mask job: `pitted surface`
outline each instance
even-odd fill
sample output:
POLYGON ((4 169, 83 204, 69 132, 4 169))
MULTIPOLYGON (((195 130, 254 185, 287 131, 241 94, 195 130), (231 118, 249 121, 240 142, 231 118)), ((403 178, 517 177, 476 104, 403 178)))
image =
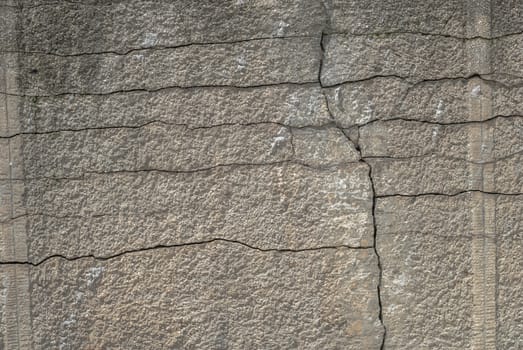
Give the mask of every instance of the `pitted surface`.
POLYGON ((356 0, 228 1, 70 0, 2 0, 0 10, 0 349, 518 349, 523 347, 522 263, 523 143, 523 29, 521 0, 383 1, 356 0))

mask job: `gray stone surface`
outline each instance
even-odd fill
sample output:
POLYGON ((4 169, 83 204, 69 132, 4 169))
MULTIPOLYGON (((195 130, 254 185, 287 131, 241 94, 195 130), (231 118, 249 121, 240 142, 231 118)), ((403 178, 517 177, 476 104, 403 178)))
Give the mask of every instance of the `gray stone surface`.
POLYGON ((523 332, 523 291, 520 283, 523 279, 523 226, 523 196, 509 198, 499 197, 496 203, 496 218, 497 278, 496 282, 498 306, 497 311, 497 343, 499 348, 506 349, 516 349, 523 346, 523 341, 520 336, 523 332))
MULTIPOLYGON (((476 6, 480 7, 482 3, 459 0, 444 1, 440 0, 434 1, 385 0, 377 2, 369 0, 324 0, 329 17, 329 25, 328 29, 330 33, 349 33, 359 35, 365 35, 371 33, 411 32, 417 33, 436 34, 458 37, 466 37, 471 38, 476 36, 466 30, 476 6)), ((493 38, 522 32, 523 22, 523 2, 519 0, 496 0, 490 2, 490 10, 491 34, 484 36, 493 38)))
POLYGON ((492 72, 515 77, 522 79, 523 75, 523 68, 521 62, 521 55, 519 54, 523 49, 523 32, 518 35, 514 35, 495 40, 493 42, 491 47, 493 67, 492 72))
POLYGON ((262 252, 232 243, 217 242, 208 244, 136 253, 104 261, 97 261, 90 258, 73 261, 54 259, 41 266, 30 269, 29 276, 32 286, 33 341, 36 348, 53 348, 74 349, 82 347, 140 349, 151 347, 193 349, 270 349, 293 348, 309 349, 350 347, 355 348, 378 348, 381 341, 382 330, 378 318, 379 307, 377 297, 377 260, 371 250, 332 249, 306 252, 262 252))
POLYGON ((468 161, 472 161, 470 154, 469 145, 470 135, 479 123, 486 133, 492 133, 493 142, 489 149, 483 156, 482 161, 487 162, 508 158, 523 152, 523 116, 507 118, 501 117, 484 122, 477 122, 465 124, 450 125, 428 124, 423 122, 398 120, 372 123, 360 128, 360 144, 363 157, 382 157, 401 158, 418 157, 426 155, 434 155, 468 161))
POLYGON ((354 36, 345 34, 326 35, 324 45, 325 49, 324 66, 321 76, 322 85, 330 86, 350 81, 356 81, 371 78, 377 76, 393 76, 407 77, 417 80, 463 77, 470 74, 466 60, 466 48, 463 40, 447 37, 404 33, 398 34, 354 36))
POLYGON ((329 31, 336 33, 347 33, 363 35, 371 33, 410 32, 414 32, 460 36, 465 36, 466 14, 467 10, 463 0, 441 1, 443 0, 432 1, 386 0, 377 2, 369 0, 324 0, 330 16, 330 22, 329 31))
POLYGON ((2 14, 0 17, 0 51, 15 50, 17 49, 16 41, 17 37, 16 24, 19 19, 19 11, 15 8, 2 3, 0 3, 0 10, 2 14))
POLYGON ((492 32, 496 35, 500 35, 512 33, 521 33, 523 26, 523 0, 493 0, 491 2, 492 24, 492 32))
POLYGON ((523 330, 522 277, 523 109, 522 0, 433 1, 301 0, 154 1, 150 0, 4 0, 0 2, 0 349, 371 349, 520 349, 523 330))
POLYGON ((453 349, 472 348, 475 318, 482 312, 493 306, 497 317, 486 321, 486 328, 496 329, 495 347, 501 349, 517 349, 521 344, 520 338, 522 323, 521 315, 523 308, 519 283, 521 279, 522 223, 522 196, 502 196, 470 194, 464 194, 455 197, 431 196, 412 198, 389 197, 378 200, 376 210, 378 237, 377 245, 383 267, 382 296, 384 319, 387 329, 386 348, 438 348, 453 349), (491 286, 475 269, 477 254, 476 247, 487 252, 481 259, 492 260, 495 280, 491 286), (482 226, 480 231, 474 225, 474 212, 486 211, 488 216, 492 214, 495 218, 494 230, 490 233, 483 231, 488 225, 482 226), (483 301, 480 290, 486 288, 495 291, 496 304, 488 300, 483 301), (481 198, 486 201, 491 200, 492 206, 482 204, 481 198), (479 301, 479 308, 475 308, 475 301, 479 301))
POLYGON ((334 127, 322 128, 309 128, 294 129, 292 132, 293 136, 293 144, 295 152, 295 156, 298 161, 313 166, 336 165, 351 162, 356 162, 360 160, 360 155, 354 145, 340 129, 334 127))
MULTIPOLYGON (((470 30, 473 15, 476 10, 482 6, 481 2, 457 0, 445 1, 440 0, 434 1, 383 0, 378 2, 357 0, 323 0, 328 15, 327 33, 347 33, 359 35, 366 35, 370 33, 398 33, 405 32, 446 35, 461 38, 470 38, 477 37, 470 30)), ((495 38, 522 32, 523 24, 523 2, 519 0, 494 0, 489 2, 490 11, 489 16, 491 31, 488 35, 483 34, 484 37, 495 38)))
POLYGON ((507 79, 511 81, 515 79, 520 82, 523 77, 519 52, 523 46, 523 34, 489 40, 481 39, 462 39, 453 37, 436 35, 425 35, 414 33, 393 33, 389 34, 373 34, 358 36, 347 34, 339 34, 327 35, 324 44, 325 49, 324 66, 321 76, 322 85, 329 86, 383 76, 392 76, 406 78, 415 82, 426 80, 434 80, 462 78, 478 74, 488 75, 493 74, 494 79, 507 79), (491 62, 491 68, 481 67, 475 63, 476 57, 472 53, 484 49, 485 44, 490 46, 491 62))

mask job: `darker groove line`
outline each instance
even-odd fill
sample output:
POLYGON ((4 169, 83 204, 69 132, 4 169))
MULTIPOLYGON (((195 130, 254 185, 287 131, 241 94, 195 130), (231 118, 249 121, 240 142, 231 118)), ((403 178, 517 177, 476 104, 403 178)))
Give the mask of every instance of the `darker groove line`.
POLYGON ((448 38, 457 40, 466 41, 481 40, 492 41, 499 40, 515 36, 523 35, 523 31, 520 31, 497 35, 489 37, 479 35, 467 37, 468 36, 450 35, 452 34, 435 33, 419 31, 389 31, 387 32, 357 33, 343 32, 330 32, 325 35, 332 36, 338 36, 359 37, 384 36, 407 35, 412 35, 427 36, 448 38))
POLYGON ((470 193, 480 193, 489 195, 512 196, 522 196, 523 193, 517 192, 510 193, 502 192, 495 192, 479 190, 465 190, 457 192, 452 193, 432 192, 427 192, 416 194, 403 194, 399 193, 395 194, 391 194, 377 195, 376 198, 404 197, 411 198, 421 197, 428 196, 437 196, 454 197, 470 193))
POLYGON ((285 165, 286 164, 300 166, 311 170, 320 171, 334 171, 352 164, 360 163, 360 161, 347 161, 339 163, 333 163, 325 165, 316 166, 294 159, 287 159, 278 161, 263 163, 230 163, 218 164, 213 166, 184 170, 173 170, 153 168, 130 170, 96 171, 85 171, 81 176, 61 177, 44 176, 38 177, 32 177, 5 179, 0 179, 0 181, 6 181, 10 180, 17 181, 82 181, 87 179, 92 175, 102 175, 135 174, 157 172, 155 173, 176 174, 190 174, 210 171, 221 168, 258 167, 285 165))
POLYGON ((189 90, 196 89, 217 89, 224 88, 244 90, 280 86, 302 86, 319 85, 319 81, 306 81, 302 82, 284 81, 280 82, 248 85, 220 84, 210 85, 202 84, 204 85, 173 85, 160 87, 152 89, 142 88, 123 89, 104 92, 95 92, 91 93, 81 92, 64 92, 53 94, 42 95, 20 94, 5 92, 0 92, 0 94, 14 97, 29 98, 49 98, 65 96, 108 96, 118 94, 141 92, 144 93, 151 93, 173 89, 189 90))
POLYGON ((486 78, 490 75, 505 75, 517 79, 523 79, 523 77, 501 73, 491 73, 481 74, 475 73, 465 76, 447 77, 443 77, 431 79, 420 79, 413 77, 397 75, 398 74, 379 75, 375 75, 359 79, 349 80, 329 85, 324 84, 321 80, 298 82, 288 81, 271 83, 247 85, 223 84, 219 84, 211 85, 207 84, 197 85, 172 85, 150 89, 146 88, 141 88, 123 89, 104 92, 62 92, 54 94, 30 95, 32 94, 19 94, 8 92, 0 92, 0 94, 16 97, 25 98, 49 98, 65 96, 107 96, 119 94, 139 92, 146 93, 152 93, 172 89, 182 89, 186 90, 197 89, 217 89, 221 88, 240 89, 252 89, 282 86, 314 86, 318 85, 323 88, 327 89, 339 87, 344 85, 360 83, 370 81, 381 78, 394 78, 409 81, 412 88, 420 84, 441 81, 468 80, 475 78, 488 82, 501 85, 508 88, 513 88, 523 86, 523 82, 519 82, 515 84, 509 84, 493 79, 486 78))
POLYGON ((461 121, 451 122, 441 122, 426 120, 421 120, 409 118, 400 117, 396 117, 388 119, 374 119, 362 124, 357 124, 353 127, 364 127, 371 124, 378 123, 384 123, 398 121, 402 121, 422 124, 426 124, 438 126, 455 126, 473 124, 478 124, 487 123, 497 119, 516 119, 523 118, 523 115, 517 114, 508 114, 510 115, 497 114, 486 119, 480 120, 461 121))
POLYGON ((105 51, 85 52, 66 54, 57 53, 53 52, 33 51, 5 50, 0 53, 7 53, 31 55, 43 55, 59 57, 63 58, 88 56, 105 55, 110 55, 125 56, 133 52, 146 51, 154 51, 175 50, 177 49, 195 46, 231 45, 251 42, 276 40, 297 39, 312 39, 318 36, 306 35, 301 36, 297 35, 295 36, 283 36, 265 37, 251 38, 227 41, 205 42, 192 42, 183 44, 175 45, 156 46, 132 48, 124 51, 119 51, 109 50, 105 51))
MULTIPOLYGON (((323 129, 331 127, 342 128, 333 121, 327 123, 296 126, 275 121, 270 121, 227 123, 222 123, 200 126, 192 126, 188 123, 176 123, 160 120, 152 120, 145 123, 137 125, 112 125, 95 127, 69 128, 41 131, 27 131, 15 133, 8 135, 0 136, 0 139, 9 139, 26 135, 47 135, 57 133, 77 132, 103 130, 126 129, 140 129, 155 124, 159 124, 176 127, 183 127, 190 131, 217 128, 230 126, 233 127, 245 127, 261 125, 277 125, 285 128, 294 129, 303 129, 312 128, 323 129)), ((449 123, 398 117, 387 119, 375 119, 363 124, 358 124, 346 127, 344 129, 355 127, 361 128, 376 123, 385 123, 397 121, 402 121, 422 124, 426 124, 440 126, 454 126, 486 123, 498 119, 516 119, 523 118, 523 115, 515 114, 513 115, 496 115, 484 120, 449 122, 449 123)), ((369 155, 365 158, 371 158, 369 155)))
POLYGON ((411 160, 414 159, 419 159, 435 157, 435 158, 447 160, 460 162, 468 164, 479 165, 493 164, 504 161, 508 159, 511 159, 520 155, 523 154, 523 149, 514 152, 491 160, 483 161, 473 161, 462 157, 458 157, 448 156, 444 154, 439 154, 435 152, 429 152, 421 155, 401 156, 374 155, 370 156, 363 156, 362 159, 373 159, 378 161, 383 160, 398 161, 398 162, 411 160))
POLYGON ((327 85, 320 82, 322 88, 334 88, 349 84, 353 84, 371 81, 375 79, 386 78, 393 78, 410 82, 412 88, 418 85, 426 83, 448 81, 454 81, 458 80, 465 81, 475 78, 488 82, 501 85, 510 88, 523 86, 523 83, 507 84, 498 80, 489 78, 489 76, 493 76, 497 75, 502 76, 506 76, 517 79, 523 79, 523 77, 511 74, 491 72, 492 73, 473 73, 468 75, 449 77, 430 78, 430 79, 425 78, 421 79, 411 76, 404 76, 397 74, 379 74, 370 76, 363 78, 343 81, 333 84, 327 85))
POLYGON ((340 249, 348 249, 361 250, 372 249, 372 247, 364 246, 337 245, 329 246, 321 246, 315 247, 294 249, 286 248, 262 248, 243 242, 236 240, 221 238, 214 238, 207 240, 175 244, 161 244, 148 247, 126 250, 115 254, 104 256, 98 256, 93 254, 89 254, 72 257, 59 254, 54 254, 46 257, 36 262, 28 261, 0 261, 0 265, 29 265, 35 267, 41 265, 50 260, 55 259, 60 259, 68 261, 74 261, 84 259, 92 259, 101 261, 105 261, 127 255, 156 250, 178 248, 192 246, 202 246, 217 242, 221 242, 235 244, 254 250, 261 252, 292 253, 297 253, 314 251, 340 249))
POLYGON ((273 125, 291 129, 303 129, 314 128, 323 129, 333 127, 335 123, 331 122, 320 124, 316 124, 295 126, 275 121, 270 121, 248 122, 244 123, 240 122, 236 123, 219 123, 210 125, 198 126, 192 126, 188 123, 176 123, 160 120, 152 120, 145 123, 137 125, 112 125, 96 127, 70 128, 42 131, 34 131, 20 132, 5 136, 0 136, 0 139, 8 139, 26 135, 46 135, 58 133, 77 132, 103 130, 126 129, 138 129, 146 127, 153 124, 158 124, 176 127, 183 127, 190 131, 227 127, 246 127, 262 125, 273 125))

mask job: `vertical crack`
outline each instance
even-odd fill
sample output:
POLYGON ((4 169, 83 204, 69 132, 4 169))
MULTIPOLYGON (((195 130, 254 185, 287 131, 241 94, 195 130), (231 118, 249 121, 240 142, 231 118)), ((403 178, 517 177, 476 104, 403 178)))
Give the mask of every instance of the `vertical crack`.
MULTIPOLYGON (((358 144, 356 149, 360 152, 361 161, 367 165, 370 173, 368 173, 372 191, 372 218, 374 239, 373 244, 374 253, 376 254, 379 272, 377 290, 379 309, 379 317, 381 324, 383 328, 383 334, 382 341, 380 349, 383 350, 385 347, 385 341, 387 330, 383 318, 383 310, 381 294, 382 280, 383 270, 381 262, 381 258, 378 252, 377 247, 377 231, 376 216, 375 211, 377 198, 376 193, 375 187, 372 175, 372 168, 369 163, 364 160, 361 156, 361 150, 358 144)), ((359 128, 358 131, 359 134, 359 128)))
MULTIPOLYGON (((321 78, 323 68, 324 54, 325 54, 324 41, 325 34, 322 30, 320 38, 320 56, 318 74, 318 81, 321 87, 323 88, 323 86, 321 78)), ((329 109, 329 114, 331 114, 330 110, 329 109)), ((328 104, 327 107, 328 109, 328 104)))
MULTIPOLYGON (((337 126, 342 132, 345 136, 349 142, 353 143, 360 156, 360 162, 365 163, 369 169, 368 175, 371 186, 372 196, 372 209, 371 209, 373 229, 373 245, 372 247, 377 258, 377 261, 379 272, 377 290, 378 302, 379 308, 379 312, 378 316, 381 324, 383 328, 383 335, 380 350, 384 350, 385 346, 385 342, 387 331, 383 318, 383 310, 381 294, 382 280, 383 270, 381 262, 381 258, 378 252, 377 247, 377 229, 375 209, 376 207, 377 196, 372 174, 372 167, 362 156, 361 148, 358 142, 354 140, 348 135, 344 129, 339 126, 337 126)), ((360 129, 358 126, 357 131, 359 141, 360 135, 360 129)), ((327 108, 330 110, 327 103, 327 108)))
POLYGON ((371 186, 372 196, 372 207, 371 211, 373 228, 373 245, 372 247, 377 258, 377 262, 379 271, 377 290, 378 307, 379 307, 378 317, 380 321, 383 331, 382 341, 380 346, 380 350, 385 350, 385 341, 387 333, 387 329, 384 322, 383 315, 383 310, 381 294, 383 270, 380 256, 377 249, 377 228, 375 211, 377 198, 376 191, 372 175, 372 166, 363 158, 361 148, 359 144, 360 134, 360 127, 357 127, 357 139, 353 140, 350 136, 337 121, 332 112, 329 105, 329 101, 321 82, 321 75, 323 67, 323 60, 325 52, 323 43, 325 34, 323 31, 321 35, 320 45, 321 53, 318 78, 320 85, 322 88, 322 93, 325 100, 327 111, 335 127, 339 129, 351 144, 353 144, 360 157, 359 161, 366 164, 369 170, 368 175, 371 186))

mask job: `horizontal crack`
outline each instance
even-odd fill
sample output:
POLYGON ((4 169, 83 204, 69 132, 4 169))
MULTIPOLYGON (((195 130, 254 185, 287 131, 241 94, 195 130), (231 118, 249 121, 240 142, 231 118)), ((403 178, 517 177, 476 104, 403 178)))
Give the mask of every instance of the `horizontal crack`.
POLYGON ((510 37, 522 35, 523 31, 520 31, 497 35, 492 36, 488 37, 479 35, 473 36, 463 36, 447 34, 439 33, 435 33, 419 31, 389 31, 387 32, 358 33, 342 32, 333 32, 324 34, 327 36, 336 36, 334 35, 345 36, 361 37, 382 36, 407 35, 413 35, 428 36, 449 38, 459 40, 465 41, 474 40, 485 40, 489 41, 502 39, 510 37))
POLYGON ((220 123, 202 126, 193 126, 192 124, 184 123, 173 123, 161 120, 152 120, 145 123, 137 125, 119 125, 94 127, 70 128, 42 131, 27 131, 15 133, 8 135, 0 136, 0 139, 8 139, 26 135, 45 135, 58 133, 77 132, 104 130, 127 129, 140 129, 155 124, 159 124, 168 126, 181 127, 185 128, 190 131, 225 127, 246 127, 262 125, 276 125, 284 128, 295 129, 320 128, 322 129, 335 126, 334 122, 328 122, 321 124, 316 124, 295 126, 287 124, 281 122, 271 121, 226 123, 220 123))
POLYGON ((411 83, 411 89, 421 84, 434 82, 453 81, 467 81, 476 78, 488 82, 504 86, 504 87, 511 88, 523 86, 523 82, 510 85, 495 79, 488 78, 495 75, 500 76, 505 76, 517 79, 523 79, 523 77, 505 73, 490 72, 492 73, 473 73, 468 75, 451 77, 442 77, 429 79, 417 78, 413 76, 404 76, 397 74, 379 74, 366 77, 365 78, 349 80, 329 85, 324 84, 320 81, 321 88, 336 88, 344 85, 360 83, 382 78, 393 78, 407 81, 411 83))
MULTIPOLYGON (((295 165, 318 171, 331 171, 348 165, 362 163, 359 161, 347 161, 340 163, 336 163, 320 166, 315 166, 293 159, 261 163, 232 163, 218 164, 213 166, 183 170, 164 169, 154 168, 126 170, 100 171, 86 171, 82 174, 88 175, 107 175, 130 174, 136 174, 153 172, 171 174, 190 174, 211 171, 216 169, 225 168, 248 167, 258 167, 284 165, 286 164, 295 165)), ((0 179, 0 181, 38 181, 42 180, 59 181, 80 181, 85 180, 89 177, 83 176, 71 177, 50 177, 42 176, 43 177, 8 178, 0 179)))
POLYGON ((96 214, 91 216, 75 215, 57 215, 49 213, 26 213, 13 216, 0 221, 0 224, 7 224, 14 221, 24 218, 33 217, 40 217, 51 218, 61 220, 90 220, 105 217, 119 218, 122 217, 131 217, 135 218, 139 215, 148 216, 163 215, 167 215, 170 211, 166 210, 164 211, 152 212, 131 213, 124 215, 122 213, 110 214, 96 214))
POLYGON ((117 90, 99 93, 75 92, 67 92, 52 94, 41 95, 21 94, 6 92, 0 92, 2 95, 25 98, 39 98, 67 96, 106 96, 118 94, 138 92, 151 93, 167 90, 176 89, 188 90, 197 89, 219 89, 224 88, 244 90, 280 86, 318 86, 320 85, 318 81, 313 81, 297 82, 287 81, 285 82, 281 82, 261 84, 249 85, 220 84, 212 85, 174 85, 161 87, 152 89, 142 88, 137 88, 117 90))
POLYGON ((78 5, 88 6, 93 7, 100 7, 105 5, 100 4, 94 5, 86 3, 70 1, 71 0, 61 0, 61 2, 56 2, 42 3, 34 5, 28 6, 21 2, 15 5, 10 5, 4 4, 6 5, 0 5, 0 7, 4 7, 15 8, 20 10, 27 9, 31 9, 50 6, 63 5, 63 3, 78 5))
POLYGON ((512 196, 523 196, 523 192, 506 193, 504 192, 497 192, 478 190, 464 190, 457 192, 452 193, 432 192, 427 192, 415 194, 402 194, 400 193, 392 194, 376 195, 376 198, 404 197, 412 198, 428 196, 435 196, 454 197, 470 193, 480 193, 489 195, 512 196))
POLYGON ((498 114, 485 119, 479 120, 460 121, 452 122, 442 122, 426 120, 413 119, 411 118, 397 117, 385 119, 374 119, 369 121, 365 123, 353 125, 349 127, 357 127, 361 128, 371 124, 378 123, 384 123, 398 121, 402 121, 422 124, 426 124, 440 126, 446 126, 474 124, 478 124, 487 123, 497 119, 514 119, 523 118, 523 115, 515 114, 508 115, 504 115, 498 114))
MULTIPOLYGON (((173 123, 161 120, 152 120, 145 123, 136 125, 113 125, 94 127, 69 128, 41 131, 27 131, 15 133, 8 135, 0 135, 0 139, 9 139, 26 135, 45 135, 58 133, 77 132, 103 130, 128 129, 140 129, 155 124, 159 124, 168 126, 181 127, 191 130, 211 129, 213 128, 242 126, 246 127, 260 125, 277 125, 281 127, 292 129, 301 129, 314 128, 323 129, 331 127, 342 130, 341 126, 333 121, 317 124, 303 125, 295 126, 275 121, 271 121, 224 123, 220 123, 209 125, 197 126, 187 123, 173 123)), ((497 115, 483 120, 448 122, 439 122, 398 117, 387 119, 374 119, 365 123, 353 125, 345 128, 356 127, 364 127, 368 125, 380 122, 384 123, 397 121, 401 121, 425 124, 444 126, 475 124, 486 123, 499 118, 509 119, 516 118, 523 118, 523 115, 497 115)))
POLYGON ((451 240, 471 239, 480 238, 494 239, 497 237, 496 233, 488 234, 489 233, 475 234, 465 234, 461 233, 454 228, 452 230, 448 228, 444 231, 454 231, 456 234, 449 234, 439 233, 436 228, 432 228, 429 230, 402 230, 389 232, 385 232, 381 231, 379 236, 393 236, 416 235, 443 238, 451 240))
POLYGON ((247 85, 224 84, 208 85, 172 85, 152 89, 144 88, 137 88, 116 90, 105 92, 65 92, 53 94, 22 94, 0 91, 0 94, 16 97, 27 98, 48 98, 64 96, 108 96, 117 94, 132 93, 136 92, 151 93, 173 89, 181 89, 185 90, 198 89, 222 89, 226 88, 243 90, 281 86, 320 86, 323 88, 334 88, 349 84, 359 83, 381 78, 394 78, 408 81, 412 84, 411 88, 423 83, 443 81, 465 80, 469 80, 473 78, 478 78, 484 81, 501 85, 508 88, 523 86, 523 82, 515 84, 507 84, 498 80, 486 78, 492 75, 505 75, 519 79, 523 79, 523 77, 502 73, 495 73, 479 74, 475 73, 465 76, 445 77, 430 79, 422 79, 394 74, 380 75, 375 75, 360 79, 350 80, 330 85, 323 84, 321 80, 298 82, 288 81, 272 83, 247 85))
POLYGON ((251 38, 227 41, 205 42, 194 42, 183 44, 168 46, 170 45, 162 46, 156 46, 132 48, 124 51, 115 51, 111 50, 107 51, 83 52, 67 54, 63 54, 51 52, 33 51, 8 50, 0 51, 0 53, 26 54, 45 55, 60 57, 75 57, 111 54, 113 55, 124 56, 134 52, 145 51, 149 50, 153 51, 170 50, 195 46, 229 45, 239 44, 243 43, 259 41, 295 39, 310 39, 319 38, 320 35, 314 36, 303 36, 298 35, 294 36, 285 36, 263 37, 251 38))
POLYGON ((205 245, 216 242, 222 242, 236 244, 254 250, 261 252, 294 253, 324 250, 329 249, 354 249, 361 250, 374 248, 371 246, 354 246, 346 245, 324 246, 294 249, 262 248, 243 242, 236 240, 221 238, 214 238, 209 240, 167 245, 161 244, 149 247, 126 250, 115 254, 104 256, 98 256, 93 254, 89 254, 72 257, 70 257, 58 254, 51 255, 36 262, 28 261, 0 261, 0 265, 25 265, 38 266, 52 259, 61 259, 69 261, 74 261, 84 259, 92 259, 105 261, 126 255, 149 251, 153 250, 205 245))
POLYGON ((481 165, 490 164, 494 164, 514 157, 523 153, 523 149, 492 160, 482 161, 474 161, 467 159, 463 157, 458 157, 447 155, 443 153, 439 154, 435 152, 431 152, 419 155, 405 156, 401 157, 395 156, 375 155, 371 156, 363 156, 362 159, 392 160, 396 160, 400 161, 405 160, 425 158, 435 156, 441 159, 453 160, 458 161, 465 162, 469 164, 481 165))

